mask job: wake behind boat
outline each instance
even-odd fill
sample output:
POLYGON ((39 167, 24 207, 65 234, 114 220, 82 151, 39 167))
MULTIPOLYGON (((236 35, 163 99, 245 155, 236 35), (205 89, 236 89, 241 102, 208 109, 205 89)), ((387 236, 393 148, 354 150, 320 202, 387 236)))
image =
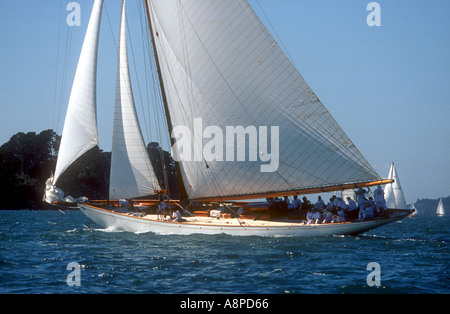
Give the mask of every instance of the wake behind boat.
MULTIPOLYGON (((343 203, 331 209, 316 208, 331 221, 309 220, 307 210, 292 215, 285 207, 268 203, 245 203, 245 200, 274 199, 288 195, 303 195, 361 189, 392 183, 393 179, 382 179, 362 155, 300 75, 246 0, 210 0, 206 6, 204 0, 142 0, 151 40, 149 54, 155 63, 159 82, 159 90, 176 167, 180 200, 166 212, 165 202, 174 204, 169 195, 166 168, 163 181, 158 180, 146 150, 134 102, 128 63, 125 4, 122 0, 118 50, 116 95, 109 195, 111 199, 134 199, 147 196, 160 199, 143 213, 123 212, 123 208, 114 208, 79 204, 80 209, 91 219, 102 227, 131 232, 152 232, 165 234, 220 233, 235 235, 281 235, 314 236, 358 234, 406 217, 411 211, 381 209, 370 200, 359 198, 357 217, 347 218, 343 203), (180 216, 171 219, 173 211, 180 216)), ((98 144, 96 106, 97 53, 103 0, 95 0, 72 89, 55 173, 47 187, 47 201, 54 201, 57 182, 66 169, 79 157, 98 144)))

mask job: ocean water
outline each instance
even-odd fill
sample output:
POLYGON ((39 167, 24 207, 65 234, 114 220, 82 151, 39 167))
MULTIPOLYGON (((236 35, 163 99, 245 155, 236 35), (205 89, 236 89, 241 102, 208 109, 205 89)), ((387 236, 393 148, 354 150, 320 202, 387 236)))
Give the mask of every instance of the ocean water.
POLYGON ((203 235, 183 236, 110 232, 98 228, 79 211, 62 213, 57 211, 0 211, 0 293, 62 294, 93 293, 203 294, 228 294, 379 293, 450 294, 450 265, 449 250, 450 238, 449 217, 424 217, 418 216, 388 225, 359 236, 342 236, 315 238, 282 237, 278 238, 260 237, 236 237, 224 235, 210 236, 203 235), (80 269, 76 277, 72 276, 74 268, 66 268, 71 263, 77 263, 80 269), (375 278, 372 267, 367 271, 368 263, 378 263, 379 267, 375 278), (68 278, 78 278, 79 286, 68 285, 68 278), (368 278, 378 280, 379 286, 368 286, 368 278))

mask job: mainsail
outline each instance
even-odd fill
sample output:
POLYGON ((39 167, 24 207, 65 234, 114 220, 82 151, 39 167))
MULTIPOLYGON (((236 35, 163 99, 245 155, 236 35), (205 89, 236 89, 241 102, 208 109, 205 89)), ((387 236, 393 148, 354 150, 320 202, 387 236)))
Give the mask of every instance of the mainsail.
POLYGON ((85 153, 98 144, 97 118, 96 111, 96 84, 98 45, 99 33, 102 12, 103 0, 96 0, 93 9, 81 53, 72 88, 62 135, 57 163, 53 181, 54 186, 62 174, 71 164, 85 153))
POLYGON ((380 177, 369 164, 300 75, 246 0, 188 0, 147 0, 159 65, 170 117, 174 128, 181 126, 200 134, 200 139, 194 140, 192 158, 182 158, 180 165, 183 182, 189 198, 202 200, 211 199, 242 199, 272 194, 305 191, 325 191, 327 187, 354 188, 356 183, 381 182, 380 177), (226 131, 228 127, 240 127, 248 131, 244 136, 251 136, 250 131, 275 126, 278 131, 265 135, 275 137, 266 146, 246 144, 243 152, 234 143, 235 137, 218 138, 221 132, 205 132, 199 125, 198 120, 205 129, 226 131), (220 144, 216 148, 214 160, 206 160, 200 152, 212 138, 233 151, 220 154, 220 144), (273 171, 261 172, 261 162, 270 151, 274 152, 275 144, 279 150, 273 171), (249 157, 258 156, 261 160, 249 157))
POLYGON ((127 49, 126 20, 126 1, 122 0, 122 5, 118 54, 117 78, 112 150, 111 165, 110 188, 110 199, 141 197, 140 196, 154 195, 154 190, 160 190, 160 188, 145 146, 135 107, 130 79, 127 49))
POLYGON ((386 185, 385 192, 385 196, 386 204, 388 208, 397 209, 406 209, 407 207, 406 201, 403 192, 397 172, 394 163, 392 163, 389 173, 388 178, 394 180, 394 182, 390 184, 386 185))

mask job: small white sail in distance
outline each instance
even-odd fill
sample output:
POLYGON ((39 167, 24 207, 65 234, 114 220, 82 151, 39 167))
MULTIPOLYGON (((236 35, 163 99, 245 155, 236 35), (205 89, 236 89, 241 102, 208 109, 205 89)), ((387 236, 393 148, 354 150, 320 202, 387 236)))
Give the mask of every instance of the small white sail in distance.
POLYGON ((67 110, 54 177, 53 182, 54 186, 62 174, 73 162, 98 144, 97 116, 96 111, 96 88, 97 66, 98 46, 103 0, 96 0, 93 9, 84 41, 74 80, 67 110))
POLYGON ((412 214, 413 216, 418 214, 418 211, 416 207, 415 208, 415 203, 413 203, 412 206, 412 208, 410 209, 414 210, 412 214))
POLYGON ((393 162, 391 166, 389 172, 388 179, 395 180, 393 183, 386 185, 385 190, 385 196, 386 204, 388 208, 397 209, 406 209, 407 207, 406 201, 403 192, 397 172, 393 162))
POLYGON ((440 201, 439 201, 436 213, 439 216, 444 216, 445 214, 445 209, 443 204, 443 200, 444 199, 440 198, 440 201))
POLYGON ((160 190, 160 188, 145 146, 135 107, 130 78, 127 48, 126 19, 126 1, 122 0, 122 5, 118 54, 116 97, 114 120, 111 165, 110 188, 110 199, 129 198, 151 195, 153 195, 155 190, 160 190))

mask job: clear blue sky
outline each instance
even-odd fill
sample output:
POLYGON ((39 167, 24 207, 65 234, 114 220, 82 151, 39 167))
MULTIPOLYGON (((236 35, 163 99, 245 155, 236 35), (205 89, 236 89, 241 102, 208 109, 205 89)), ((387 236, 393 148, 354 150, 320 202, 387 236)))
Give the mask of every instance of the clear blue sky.
MULTIPOLYGON (((366 22, 368 0, 249 0, 272 33, 276 33, 301 74, 363 154, 381 176, 387 176, 390 162, 396 163, 407 201, 412 203, 418 198, 434 198, 450 195, 450 0, 381 0, 381 27, 369 27, 366 22)), ((61 133, 70 88, 93 1, 81 0, 82 26, 69 28, 66 23, 68 0, 16 0, 0 2, 0 115, 0 145, 17 132, 41 131, 52 128, 61 133)), ((107 12, 103 14, 98 80, 98 108, 101 149, 110 150, 115 86, 116 51, 113 38, 117 37, 120 0, 105 0, 107 12)), ((128 13, 131 32, 140 28, 136 0, 128 0, 128 13)), ((138 42, 139 32, 132 39, 137 60, 142 47, 138 42)), ((150 132, 145 132, 148 140, 154 140, 150 132)))

